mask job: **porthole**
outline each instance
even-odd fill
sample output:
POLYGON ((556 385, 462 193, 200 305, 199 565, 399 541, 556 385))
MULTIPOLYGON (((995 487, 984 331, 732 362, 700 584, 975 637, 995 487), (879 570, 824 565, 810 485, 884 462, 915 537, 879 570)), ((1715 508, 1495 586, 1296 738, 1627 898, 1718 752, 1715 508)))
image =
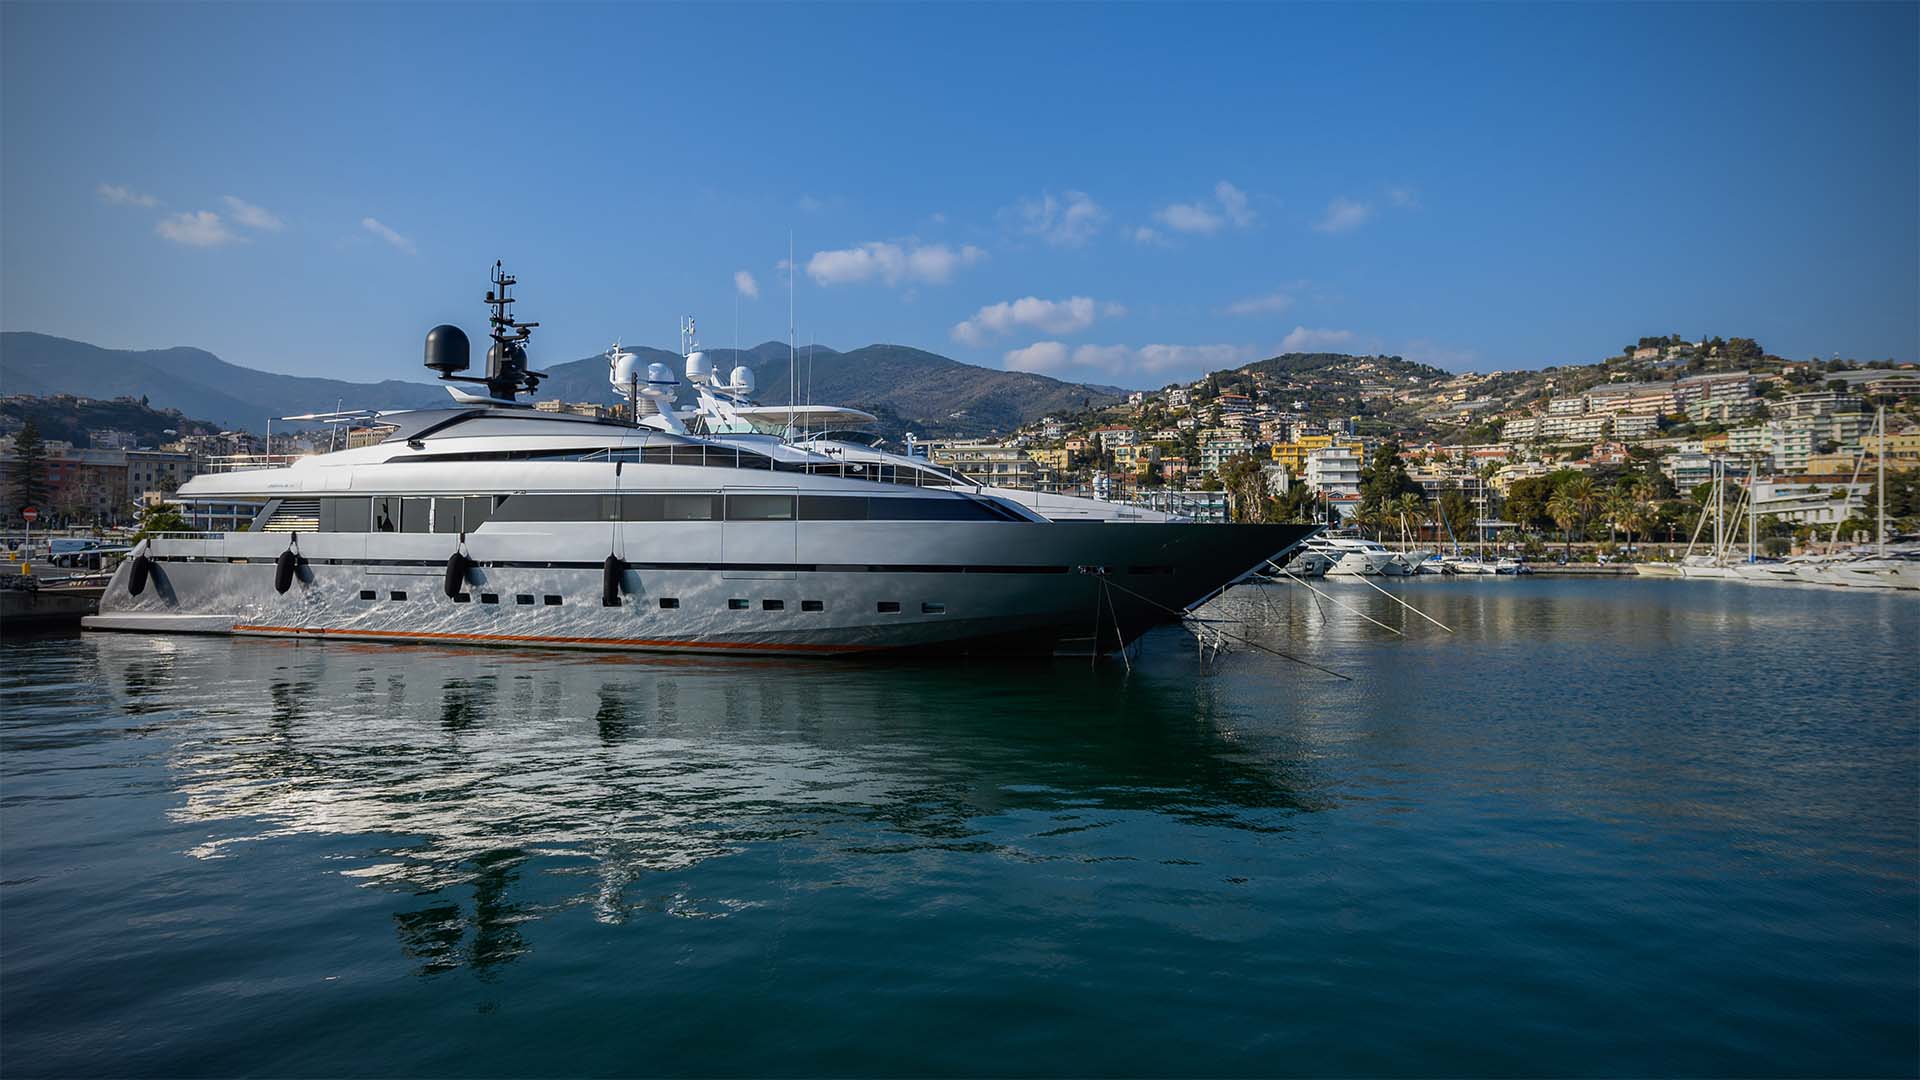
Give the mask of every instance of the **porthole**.
POLYGON ((779 599, 765 599, 761 602, 763 611, 780 611, 784 610, 784 601, 779 599))
POLYGON ((499 600, 498 594, 487 593, 480 594, 480 602, 483 604, 497 604, 499 600))
POLYGON ((742 598, 730 598, 728 601, 728 610, 747 610, 750 606, 749 600, 742 598))
POLYGON ((559 606, 563 603, 561 595, 547 594, 543 596, 543 604, 546 606, 559 606))
POLYGON ((361 590, 359 593, 359 599, 365 601, 370 601, 376 599, 377 595, 376 591, 372 590, 361 590))
POLYGON ((882 601, 877 603, 877 611, 880 613, 897 613, 901 610, 899 602, 893 601, 882 601))
POLYGON ((389 592, 388 596, 390 601, 405 601, 407 598, 407 593, 402 590, 394 590, 389 592))
POLYGON ((533 605, 535 602, 535 597, 531 594, 517 594, 515 597, 515 603, 521 605, 533 605))
POLYGON ((658 602, 659 609, 677 609, 679 606, 679 599, 670 597, 661 597, 658 602))
POLYGON ((471 602, 472 598, 470 594, 462 593, 457 593, 452 598, 453 602, 462 604, 471 602))
POLYGON ((930 602, 922 602, 921 609, 924 614, 944 614, 946 610, 944 603, 930 602))
POLYGON ((802 600, 800 609, 804 612, 819 612, 824 610, 824 605, 822 601, 816 600, 802 600))

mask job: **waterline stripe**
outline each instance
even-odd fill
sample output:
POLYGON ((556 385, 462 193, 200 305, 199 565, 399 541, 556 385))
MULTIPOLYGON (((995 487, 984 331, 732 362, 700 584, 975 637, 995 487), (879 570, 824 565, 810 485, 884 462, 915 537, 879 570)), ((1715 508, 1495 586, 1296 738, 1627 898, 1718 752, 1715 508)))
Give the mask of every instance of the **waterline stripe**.
POLYGON ((701 649, 769 650, 824 652, 850 652, 873 651, 873 646, 761 642, 697 641, 655 639, 612 639, 604 638, 382 630, 237 624, 233 628, 234 632, 266 633, 421 640, 487 641, 513 643, 591 645, 701 649))

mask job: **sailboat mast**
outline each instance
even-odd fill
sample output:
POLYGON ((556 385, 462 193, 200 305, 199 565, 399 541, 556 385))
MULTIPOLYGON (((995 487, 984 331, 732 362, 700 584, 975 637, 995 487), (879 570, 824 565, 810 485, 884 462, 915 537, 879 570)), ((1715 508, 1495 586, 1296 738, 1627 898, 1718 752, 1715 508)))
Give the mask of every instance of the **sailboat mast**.
POLYGON ((1757 466, 1758 456, 1756 455, 1750 459, 1750 471, 1747 495, 1749 510, 1749 520, 1747 562, 1751 564, 1756 561, 1757 513, 1757 466))
POLYGON ((1886 435, 1885 406, 1881 405, 1877 410, 1877 421, 1879 429, 1877 500, 1877 555, 1884 557, 1886 553, 1886 525, 1885 510, 1886 476, 1885 467, 1887 450, 1886 435))

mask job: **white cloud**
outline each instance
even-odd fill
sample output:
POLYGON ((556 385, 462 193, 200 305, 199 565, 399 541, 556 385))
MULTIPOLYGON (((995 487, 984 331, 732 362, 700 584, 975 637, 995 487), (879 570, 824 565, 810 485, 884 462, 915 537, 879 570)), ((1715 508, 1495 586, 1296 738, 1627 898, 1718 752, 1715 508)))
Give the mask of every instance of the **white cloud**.
POLYGON ((395 248, 409 255, 417 255, 417 249, 413 241, 377 219, 369 216, 362 219, 361 224, 364 230, 385 241, 395 248))
POLYGON ((1237 228, 1248 228, 1256 222, 1256 214, 1249 208, 1247 194, 1223 179, 1217 183, 1215 189, 1215 197, 1225 215, 1237 228))
POLYGON ((1418 193, 1409 187, 1397 186, 1387 188, 1387 197, 1393 206, 1401 208, 1417 208, 1419 204, 1418 193))
POLYGON ((1157 230, 1147 226, 1138 226, 1133 233, 1133 238, 1136 243, 1144 245, 1166 245, 1166 238, 1157 230))
POLYGON ((195 247, 213 247, 242 242, 244 238, 230 230, 218 214, 210 211, 181 212, 165 218, 156 225, 157 235, 174 242, 195 247))
POLYGON ((1167 206, 1156 212, 1156 218, 1168 227, 1179 232, 1210 235, 1218 231, 1224 223, 1224 217, 1203 203, 1175 203, 1167 206))
POLYGON ((973 317, 954 326, 950 334, 955 340, 971 345, 981 345, 991 334, 1005 334, 1021 328, 1048 334, 1062 335, 1074 333, 1092 326, 1099 316, 1116 317, 1126 314, 1124 306, 1114 303, 1099 304, 1091 298, 1082 296, 1055 301, 1031 296, 1016 300, 997 303, 980 308, 973 317))
POLYGON ((246 227, 266 231, 279 231, 284 228, 284 223, 280 218, 263 208, 246 202, 232 195, 224 195, 223 199, 230 211, 235 222, 246 227))
POLYGON ((1082 345, 1074 348, 1057 341, 1044 341, 1003 354, 1003 365, 1006 369, 1058 376, 1132 379, 1174 371, 1196 374, 1207 371, 1236 367, 1258 357, 1257 350, 1243 345, 1220 344, 1198 345, 1153 344, 1137 347, 1122 345, 1082 345))
POLYGON ((823 201, 810 195, 802 195, 795 203, 796 207, 806 213, 812 214, 820 212, 825 206, 823 201))
POLYGON ((754 276, 745 269, 734 272, 733 279, 737 291, 740 295, 750 299, 757 299, 759 295, 759 286, 754 276))
POLYGON ((1340 233, 1353 230, 1368 222, 1376 213, 1372 204, 1343 197, 1335 197, 1330 202, 1322 218, 1312 226, 1317 230, 1329 233, 1340 233))
POLYGON ((154 196, 136 191, 127 186, 102 183, 96 187, 96 193, 104 202, 115 205, 127 205, 152 208, 159 205, 160 200, 154 196))
POLYGON ((912 239, 903 244, 890 242, 869 242, 853 248, 814 252, 806 265, 807 274, 817 283, 824 286, 861 283, 878 280, 890 286, 903 283, 945 284, 956 270, 987 258, 986 251, 972 245, 964 245, 957 250, 944 244, 922 245, 912 239))
MULTIPOLYGON (((1216 184, 1212 198, 1168 205, 1155 212, 1154 217, 1163 225, 1177 232, 1201 235, 1213 235, 1228 225, 1241 229, 1250 228, 1258 221, 1257 215, 1250 207, 1247 193, 1223 179, 1216 184)), ((1136 230, 1135 239, 1144 242, 1158 237, 1140 235, 1153 231, 1144 228, 1136 230)))
POLYGON ((1052 374, 1065 369, 1069 363, 1069 349, 1064 343, 1044 340, 1024 348, 1008 351, 1003 358, 1003 366, 1008 370, 1052 374))
POLYGON ((1295 298, 1285 291, 1277 290, 1269 293, 1240 299, 1228 305, 1226 309, 1227 313, 1234 315, 1248 315, 1283 313, 1293 307, 1296 302, 1295 298))
POLYGON ((1038 236, 1050 245, 1064 247, 1081 247, 1096 235, 1107 219, 1108 213, 1086 193, 1068 189, 1057 198, 1050 192, 1044 192, 1039 198, 1024 199, 1003 214, 1011 217, 1019 231, 1027 235, 1038 236))
POLYGON ((1336 329, 1318 329, 1296 326, 1283 340, 1280 346, 1280 352, 1301 352, 1321 350, 1331 346, 1343 345, 1353 340, 1354 335, 1350 330, 1336 329))

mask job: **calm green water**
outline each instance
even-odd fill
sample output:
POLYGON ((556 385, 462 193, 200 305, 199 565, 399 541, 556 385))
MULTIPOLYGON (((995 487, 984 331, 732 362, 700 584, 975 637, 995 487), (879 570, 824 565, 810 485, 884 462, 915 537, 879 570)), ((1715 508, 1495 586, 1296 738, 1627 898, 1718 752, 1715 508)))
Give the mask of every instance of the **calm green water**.
MULTIPOLYGON (((1404 641, 1289 589, 1237 591, 1229 601, 1258 640, 1354 676, 1348 684, 1245 648, 1203 673, 1182 631, 1152 634, 1130 674, 1119 665, 873 667, 99 635, 5 642, 0 654, 0 1067, 7 1075, 994 1074, 1912 1075, 1920 1066, 1920 599, 1712 583, 1500 581, 1409 583, 1398 592, 1459 632, 1408 622, 1404 641)), ((1329 589, 1398 625, 1386 599, 1349 584, 1329 589)))

